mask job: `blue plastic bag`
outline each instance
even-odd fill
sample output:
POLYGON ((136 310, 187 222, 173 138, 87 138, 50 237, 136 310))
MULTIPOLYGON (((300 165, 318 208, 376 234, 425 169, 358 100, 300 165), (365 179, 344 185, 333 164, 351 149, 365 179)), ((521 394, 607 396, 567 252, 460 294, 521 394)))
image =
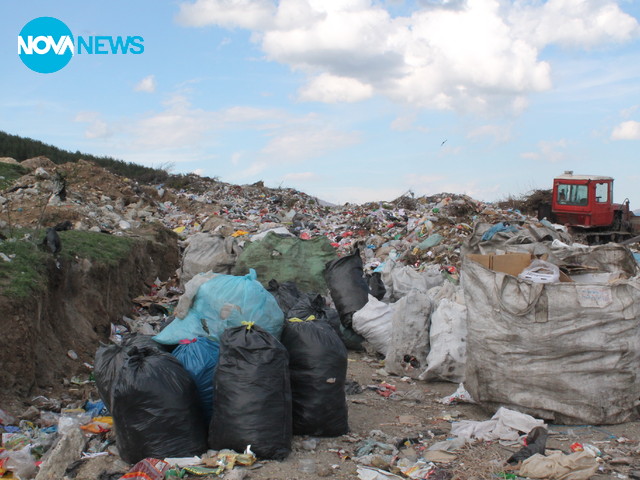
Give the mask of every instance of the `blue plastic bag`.
POLYGON ((493 226, 488 230, 484 233, 481 239, 483 241, 488 241, 492 240, 495 234, 501 232, 511 233, 512 232, 516 232, 518 229, 514 226, 507 223, 499 222, 493 226))
POLYGON ((214 385, 215 371, 218 362, 219 354, 219 344, 206 338, 200 337, 190 341, 186 341, 175 348, 172 353, 181 363, 195 381, 199 396, 202 403, 203 411, 207 424, 210 422, 213 410, 214 385))
POLYGON ((244 276, 218 275, 200 286, 196 295, 192 306, 184 319, 176 319, 152 339, 161 344, 178 344, 180 340, 198 337, 207 337, 217 341, 226 328, 241 326, 243 322, 253 322, 280 340, 284 319, 283 313, 274 297, 258 282, 255 270, 251 269, 249 274, 244 276))

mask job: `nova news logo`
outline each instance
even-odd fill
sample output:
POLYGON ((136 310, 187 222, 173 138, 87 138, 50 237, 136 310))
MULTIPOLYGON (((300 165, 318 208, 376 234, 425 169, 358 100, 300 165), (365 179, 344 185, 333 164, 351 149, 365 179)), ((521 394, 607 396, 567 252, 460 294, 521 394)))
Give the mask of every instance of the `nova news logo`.
POLYGON ((18 54, 25 65, 32 70, 39 73, 51 73, 59 71, 66 66, 75 54, 140 54, 144 52, 143 37, 139 36, 78 36, 75 40, 71 31, 64 22, 52 17, 40 17, 32 20, 23 27, 18 36, 18 54))

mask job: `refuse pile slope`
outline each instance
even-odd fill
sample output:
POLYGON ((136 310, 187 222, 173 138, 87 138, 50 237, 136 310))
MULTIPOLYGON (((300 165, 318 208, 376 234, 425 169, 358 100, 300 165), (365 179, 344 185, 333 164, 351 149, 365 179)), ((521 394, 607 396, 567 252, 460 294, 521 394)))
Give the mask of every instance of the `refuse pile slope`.
MULTIPOLYGON (((41 331, 35 350, 17 350, 16 358, 25 362, 30 354, 40 358, 27 391, 56 383, 55 375, 42 379, 43 358, 47 355, 78 374, 20 406, 15 402, 0 403, 0 423, 10 435, 0 456, 20 478, 157 478, 199 475, 212 479, 225 472, 240 478, 431 478, 516 478, 551 465, 578 478, 598 478, 598 474, 633 475, 633 460, 640 438, 637 422, 611 426, 603 438, 600 430, 549 429, 544 420, 574 423, 621 423, 636 419, 634 378, 640 341, 634 304, 637 268, 633 253, 620 245, 597 250, 575 244, 562 226, 462 195, 444 193, 416 198, 410 193, 391 201, 333 206, 293 189, 269 189, 261 183, 237 186, 189 174, 179 190, 162 185, 140 185, 86 162, 55 166, 42 157, 22 162, 30 171, 0 192, 2 240, 0 250, 28 237, 39 242, 44 227, 59 227, 62 249, 48 256, 47 301, 68 284, 95 307, 74 316, 51 301, 45 305, 66 320, 41 331), (113 276, 109 268, 85 268, 87 260, 69 253, 76 234, 134 241, 149 227, 169 246, 151 253, 138 246, 119 265, 121 276, 113 276), (150 257, 156 272, 143 291, 126 279, 150 257), (584 340, 563 299, 568 293, 590 324, 584 340), (623 365, 624 371, 599 381, 597 360, 607 353, 606 368, 623 365), (568 331, 580 351, 574 356, 546 337, 559 338, 568 331), (553 390, 539 366, 572 386, 570 391, 553 390), (616 353, 597 340, 600 330, 616 340, 616 353), (601 385, 616 399, 608 409, 604 396, 595 397, 601 385), (508 358, 518 358, 517 375, 511 375, 508 358), (61 339, 74 330, 73 349, 61 339), (549 454, 544 447, 563 450, 567 454, 549 454), (520 439, 528 435, 530 446, 521 449, 520 439), (570 368, 553 360, 567 357, 570 368)), ((16 344, 35 335, 25 327, 10 338, 16 344)), ((7 250, 5 264, 13 265, 21 259, 19 251, 7 250)), ((12 323, 24 325, 31 311, 12 323)))

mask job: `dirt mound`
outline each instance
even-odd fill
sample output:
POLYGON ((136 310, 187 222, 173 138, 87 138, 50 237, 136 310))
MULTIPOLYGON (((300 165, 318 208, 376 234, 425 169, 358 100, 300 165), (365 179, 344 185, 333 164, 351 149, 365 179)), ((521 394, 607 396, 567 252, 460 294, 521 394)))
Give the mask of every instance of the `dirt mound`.
MULTIPOLYGON (((168 278, 178 266, 179 256, 176 236, 162 227, 155 227, 137 232, 123 256, 115 261, 61 256, 57 261, 51 256, 46 266, 47 285, 43 291, 25 298, 0 297, 0 304, 3 314, 0 318, 0 353, 2 396, 20 397, 60 389, 62 378, 70 379, 76 374, 90 372, 84 363, 92 364, 98 342, 108 337, 111 322, 119 323, 123 315, 131 314, 132 298, 148 290, 156 277, 168 278)), ((96 232, 96 236, 110 237, 96 232)))
POLYGON ((21 161, 20 164, 25 167, 31 169, 29 170, 34 170, 40 167, 49 170, 56 168, 56 164, 47 158, 48 157, 40 156, 21 161))

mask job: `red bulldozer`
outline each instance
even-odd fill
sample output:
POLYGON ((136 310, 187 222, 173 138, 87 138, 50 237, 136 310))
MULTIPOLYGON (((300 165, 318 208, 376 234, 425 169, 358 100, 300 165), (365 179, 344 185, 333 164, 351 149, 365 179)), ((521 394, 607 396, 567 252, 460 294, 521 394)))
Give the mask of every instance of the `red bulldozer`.
POLYGON ((555 223, 566 225, 572 233, 584 238, 589 244, 598 244, 610 242, 625 242, 640 234, 640 216, 636 216, 630 209, 629 200, 625 199, 622 203, 613 203, 613 177, 589 175, 574 175, 572 171, 568 171, 554 179, 551 204, 544 204, 540 206, 538 218, 546 218, 555 223))

